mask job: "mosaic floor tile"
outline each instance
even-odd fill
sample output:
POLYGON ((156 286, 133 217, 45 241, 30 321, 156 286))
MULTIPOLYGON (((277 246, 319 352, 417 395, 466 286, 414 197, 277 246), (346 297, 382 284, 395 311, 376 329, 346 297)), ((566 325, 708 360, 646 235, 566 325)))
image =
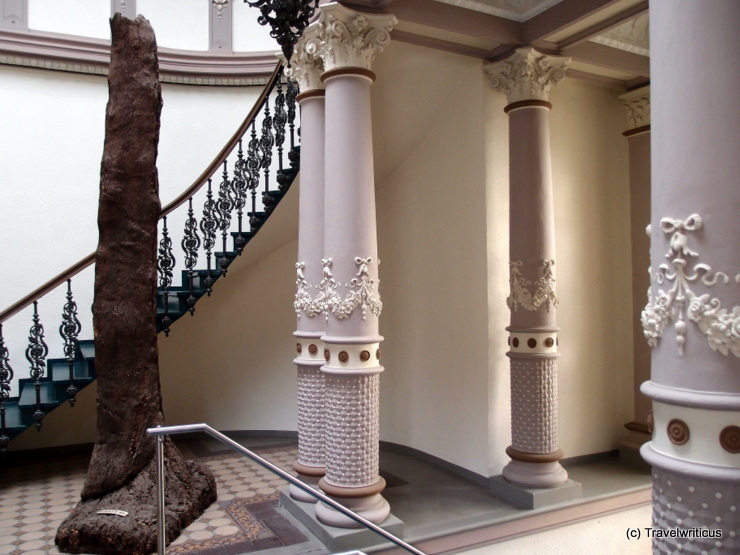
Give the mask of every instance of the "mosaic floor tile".
MULTIPOLYGON (((283 480, 237 453, 221 450, 214 452, 192 440, 183 451, 185 455, 197 459, 213 470, 217 480, 219 498, 168 547, 167 554, 208 555, 239 555, 265 549, 298 544, 309 540, 280 511, 278 504, 279 491, 288 485, 283 480)), ((75 455, 7 465, 0 471, 0 555, 58 555, 54 540, 57 527, 76 504, 83 484, 89 456, 75 455)), ((292 465, 297 453, 296 445, 280 445, 254 451, 293 475, 292 465)))

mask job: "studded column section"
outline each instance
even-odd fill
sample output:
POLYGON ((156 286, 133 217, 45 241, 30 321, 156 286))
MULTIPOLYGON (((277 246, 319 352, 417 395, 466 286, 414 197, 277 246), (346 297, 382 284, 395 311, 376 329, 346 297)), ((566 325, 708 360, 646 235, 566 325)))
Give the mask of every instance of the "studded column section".
POLYGON ((740 74, 740 37, 736 31, 740 15, 740 4, 734 0, 716 0, 709 9, 689 0, 678 0, 669 4, 652 2, 650 14, 651 61, 651 126, 652 186, 650 298, 642 314, 643 329, 651 349, 651 377, 641 388, 652 401, 654 424, 652 440, 641 448, 642 457, 653 466, 653 529, 665 532, 652 534, 653 553, 740 553, 740 336, 740 216, 739 158, 740 118, 736 97, 740 74), (691 41, 675 41, 676 29, 691 29, 691 41))
MULTIPOLYGON (((308 27, 295 47, 290 66, 286 70, 286 74, 298 83, 300 92, 297 98, 301 111, 301 126, 302 146, 300 182, 298 258, 296 265, 296 294, 294 304, 297 317, 297 357, 294 361, 297 366, 298 459, 293 465, 302 480, 318 489, 318 480, 325 474, 325 380, 321 368, 324 362, 324 345, 321 338, 325 332, 324 300, 319 290, 323 269, 321 262, 324 246, 324 139, 325 131, 324 88, 320 78, 323 68, 322 60, 315 55, 320 41, 317 37, 317 24, 308 27)), ((316 498, 291 484, 289 490, 292 498, 306 502, 315 502, 316 498)))
POLYGON ((549 89, 563 79, 568 59, 541 55, 532 48, 519 48, 510 59, 485 66, 493 87, 506 93, 509 103, 505 110, 509 116, 510 180, 510 296, 506 299, 511 312, 510 336, 512 444, 506 451, 512 460, 504 468, 502 474, 509 482, 525 487, 546 488, 558 486, 566 481, 568 475, 559 462, 563 455, 557 444, 557 334, 556 315, 554 226, 548 116, 551 105, 547 100, 549 89))
MULTIPOLYGON (((326 92, 325 226, 323 273, 320 291, 326 301, 327 313, 325 364, 322 369, 326 377, 326 475, 318 483, 324 492, 373 522, 380 523, 389 515, 390 507, 381 494, 386 482, 379 476, 379 376, 381 372, 378 321, 382 308, 379 292, 378 264, 371 119, 370 114, 370 89, 375 77, 370 68, 375 54, 390 41, 390 30, 397 20, 392 15, 362 14, 335 3, 322 6, 318 22, 322 56, 325 71, 322 76, 326 92)), ((324 523, 341 527, 355 527, 357 523, 320 502, 316 509, 317 517, 324 523)))

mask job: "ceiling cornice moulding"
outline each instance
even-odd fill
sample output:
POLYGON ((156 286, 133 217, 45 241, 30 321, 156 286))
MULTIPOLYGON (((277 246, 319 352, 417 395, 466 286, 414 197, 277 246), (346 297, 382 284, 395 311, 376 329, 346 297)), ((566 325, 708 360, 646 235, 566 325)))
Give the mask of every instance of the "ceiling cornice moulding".
MULTIPOLYGON (((110 42, 105 40, 37 32, 30 33, 0 30, 0 64, 100 75, 107 75, 110 53, 110 42)), ((197 85, 243 86, 264 84, 277 63, 276 52, 237 53, 225 55, 218 53, 189 51, 159 48, 160 79, 164 82, 197 85)))

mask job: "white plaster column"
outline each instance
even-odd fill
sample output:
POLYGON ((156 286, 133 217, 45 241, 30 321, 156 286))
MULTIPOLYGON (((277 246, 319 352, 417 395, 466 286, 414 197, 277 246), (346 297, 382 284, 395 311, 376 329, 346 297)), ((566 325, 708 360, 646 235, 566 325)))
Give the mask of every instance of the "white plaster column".
POLYGON ((652 348, 651 379, 641 389, 652 401, 654 424, 652 440, 641 448, 642 456, 653 468, 653 529, 699 531, 682 537, 653 537, 653 553, 740 553, 740 310, 740 187, 737 180, 740 173, 740 116, 736 96, 740 79, 740 36, 736 30, 740 17, 740 3, 734 0, 715 0, 710 6, 690 0, 676 0, 670 3, 654 2, 650 7, 651 72, 651 153, 652 157, 651 280, 650 298, 641 317, 645 334, 652 348))
POLYGON ((510 228, 510 295, 507 300, 511 315, 508 357, 511 361, 511 391, 512 445, 505 450, 512 460, 503 469, 504 479, 523 487, 548 488, 564 484, 568 475, 558 461, 563 457, 557 442, 557 366, 558 348, 556 314, 558 299, 555 292, 555 239, 548 116, 551 105, 547 100, 550 88, 563 79, 568 59, 542 55, 531 48, 519 48, 510 59, 485 66, 493 87, 506 93, 509 104, 505 109, 509 116, 510 228))
POLYGON ((650 379, 650 350, 644 338, 640 318, 649 286, 649 276, 645 268, 649 263, 650 255, 649 251, 650 243, 646 228, 650 221, 650 196, 651 192, 650 177, 650 87, 646 86, 629 92, 621 96, 627 114, 628 128, 623 134, 628 140, 629 155, 632 282, 633 344, 634 408, 633 419, 624 425, 628 432, 628 436, 620 442, 620 458, 634 464, 645 465, 639 454, 640 447, 650 439, 650 399, 640 392, 640 384, 650 379))
MULTIPOLYGON (((380 341, 378 322, 382 307, 378 288, 379 284, 370 98, 370 88, 375 77, 371 70, 373 58, 390 40, 390 31, 396 20, 393 15, 363 14, 336 4, 322 5, 319 21, 320 51, 325 71, 322 77, 326 92, 325 222, 323 276, 320 287, 327 309, 325 364, 322 368, 326 381, 326 474, 318 483, 324 492, 373 522, 380 523, 389 515, 390 507, 380 494, 386 483, 379 475, 379 407, 380 341)), ((357 527, 356 523, 320 502, 316 509, 317 517, 324 523, 341 527, 357 527)))
MULTIPOLYGON (((324 345, 321 339, 325 331, 324 303, 318 292, 323 270, 321 263, 324 247, 324 149, 325 131, 324 88, 320 78, 324 68, 320 58, 315 56, 319 41, 316 36, 317 28, 315 24, 308 27, 295 47, 290 66, 286 68, 286 74, 298 84, 300 93, 296 98, 301 110, 301 154, 298 239, 298 260, 296 264, 296 294, 294 304, 297 317, 297 357, 294 361, 297 367, 298 458, 293 467, 304 482, 318 488, 318 482, 325 472, 325 380, 321 367, 324 362, 324 345)), ((292 498, 306 502, 316 502, 316 498, 291 484, 289 490, 292 498)))

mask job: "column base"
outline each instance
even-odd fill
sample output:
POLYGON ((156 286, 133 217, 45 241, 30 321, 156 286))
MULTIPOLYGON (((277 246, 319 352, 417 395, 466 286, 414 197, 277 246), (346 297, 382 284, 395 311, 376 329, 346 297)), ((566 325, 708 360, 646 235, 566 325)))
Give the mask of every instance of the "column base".
MULTIPOLYGON (((299 501, 309 503, 316 503, 318 499, 295 485, 291 484, 288 489, 291 497, 299 501)), ((323 474, 319 475, 307 475, 299 472, 299 476, 298 477, 304 484, 317 491, 320 491, 319 485, 319 481, 323 474)))
MULTIPOLYGON (((388 503, 379 493, 385 489, 386 483, 382 477, 378 476, 378 480, 372 485, 360 487, 351 487, 337 486, 327 482, 323 477, 319 482, 319 486, 326 495, 374 524, 380 524, 390 515, 390 507, 388 503)), ((316 516, 322 523, 332 526, 343 528, 359 528, 363 525, 322 502, 319 502, 316 507, 316 516)))
MULTIPOLYGON (((390 515, 390 505, 381 494, 376 494, 369 497, 359 498, 332 498, 359 515, 375 524, 380 524, 390 515)), ((316 504, 316 515, 319 521, 325 524, 341 528, 361 528, 363 525, 357 522, 322 502, 316 504)))
POLYGON ((568 479, 559 486, 546 488, 534 488, 513 484, 502 476, 496 476, 489 479, 489 486, 494 494, 518 508, 531 510, 539 509, 569 501, 582 498, 582 488, 581 483, 568 479))
POLYGON ((518 460, 511 460, 504 468, 502 472, 503 477, 508 481, 514 484, 528 488, 551 488, 559 486, 565 482, 568 478, 567 472, 557 461, 547 462, 526 462, 518 460))
MULTIPOLYGON (((297 501, 284 490, 280 497, 280 503, 288 512, 302 524, 332 553, 344 552, 358 549, 369 550, 374 547, 387 544, 388 541, 376 533, 366 528, 343 528, 326 525, 317 519, 316 509, 319 505, 297 501)), ((403 522, 390 513, 380 526, 385 530, 400 538, 403 538, 404 526, 403 522)))

